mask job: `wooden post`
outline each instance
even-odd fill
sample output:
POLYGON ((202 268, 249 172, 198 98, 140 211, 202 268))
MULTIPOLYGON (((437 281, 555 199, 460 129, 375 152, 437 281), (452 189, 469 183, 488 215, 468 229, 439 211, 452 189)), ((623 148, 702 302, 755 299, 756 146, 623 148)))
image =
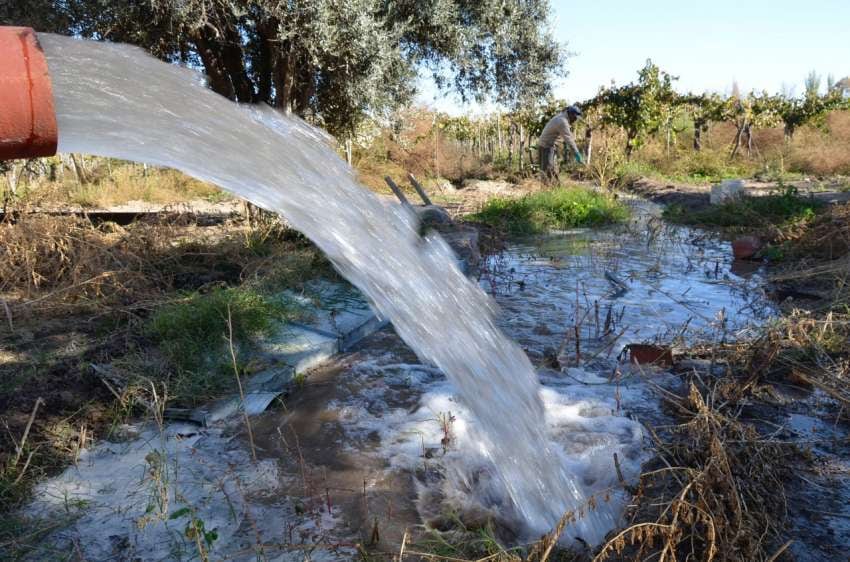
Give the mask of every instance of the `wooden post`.
POLYGON ((432 203, 424 189, 412 173, 408 173, 408 178, 410 182, 426 206, 427 205, 432 205, 432 203))
POLYGON ((390 176, 385 176, 385 181, 396 196, 404 206, 411 207, 411 205, 400 188, 398 186, 392 179, 390 176))

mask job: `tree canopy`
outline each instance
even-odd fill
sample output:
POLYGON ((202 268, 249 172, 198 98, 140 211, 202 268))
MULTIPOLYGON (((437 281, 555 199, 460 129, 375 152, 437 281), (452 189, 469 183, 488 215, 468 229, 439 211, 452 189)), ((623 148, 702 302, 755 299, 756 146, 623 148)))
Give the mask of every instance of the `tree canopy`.
POLYGON ((442 88, 453 87, 466 99, 492 98, 508 106, 544 98, 550 91, 551 78, 563 72, 565 52, 549 31, 550 8, 548 0, 215 0, 30 0, 0 5, 0 23, 31 26, 40 30, 139 45, 161 59, 203 69, 213 90, 236 101, 250 103, 262 102, 303 115, 311 115, 334 133, 351 131, 364 115, 395 108, 411 99, 415 74, 430 71, 442 88))

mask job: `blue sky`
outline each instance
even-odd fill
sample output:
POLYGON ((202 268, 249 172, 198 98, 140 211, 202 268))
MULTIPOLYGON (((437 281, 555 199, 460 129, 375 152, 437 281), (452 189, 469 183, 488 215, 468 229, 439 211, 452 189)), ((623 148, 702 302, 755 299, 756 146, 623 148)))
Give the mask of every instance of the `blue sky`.
MULTIPOLYGON (((680 78, 676 86, 678 90, 729 92, 735 80, 744 92, 753 89, 778 92, 787 87, 801 93, 803 78, 813 69, 825 77, 831 73, 838 78, 850 75, 850 0, 643 0, 553 0, 553 33, 575 55, 568 60, 569 75, 554 86, 556 95, 573 102, 592 97, 600 86, 613 80, 620 84, 635 80, 637 71, 649 57, 663 69, 680 78)), ((428 80, 423 80, 419 100, 443 110, 458 113, 477 108, 463 108, 456 96, 438 94, 428 80)))

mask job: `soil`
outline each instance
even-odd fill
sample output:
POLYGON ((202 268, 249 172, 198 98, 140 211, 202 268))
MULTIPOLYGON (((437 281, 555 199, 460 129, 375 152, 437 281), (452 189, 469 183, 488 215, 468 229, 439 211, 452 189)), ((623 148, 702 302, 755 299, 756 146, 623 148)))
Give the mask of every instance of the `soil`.
MULTIPOLYGON (((677 205, 689 211, 697 211, 707 208, 710 204, 710 196, 711 186, 669 182, 643 177, 624 187, 626 191, 638 195, 658 204, 666 206, 677 205)), ((808 181, 787 183, 784 187, 796 187, 801 195, 809 196, 826 204, 838 204, 850 202, 850 192, 835 190, 841 185, 831 185, 824 189, 818 184, 808 181)), ((769 195, 783 188, 779 184, 770 182, 744 181, 749 196, 769 195)))

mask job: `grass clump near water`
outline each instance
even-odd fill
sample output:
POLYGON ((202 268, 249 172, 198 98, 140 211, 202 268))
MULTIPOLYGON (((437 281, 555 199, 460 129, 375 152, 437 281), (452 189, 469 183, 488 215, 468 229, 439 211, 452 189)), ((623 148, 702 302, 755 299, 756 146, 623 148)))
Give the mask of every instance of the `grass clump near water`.
POLYGON ((561 187, 527 195, 517 199, 495 198, 488 201, 481 211, 471 216, 470 219, 504 230, 511 234, 517 235, 541 233, 550 230, 597 226, 623 221, 629 217, 628 208, 610 195, 577 187, 561 187))
POLYGON ((822 206, 819 202, 799 196, 795 189, 787 189, 780 194, 763 196, 749 197, 699 210, 689 211, 680 206, 671 206, 664 210, 664 218, 672 222, 689 225, 723 227, 740 227, 755 228, 767 226, 781 228, 812 221, 822 206))
POLYGON ((228 338, 232 326, 233 348, 243 351, 259 337, 271 334, 279 322, 291 320, 299 316, 297 307, 277 297, 269 297, 247 288, 235 287, 218 289, 204 294, 193 292, 182 299, 163 306, 154 312, 148 323, 149 332, 174 371, 174 376, 169 385, 171 394, 178 402, 195 403, 221 395, 235 383, 228 338))

